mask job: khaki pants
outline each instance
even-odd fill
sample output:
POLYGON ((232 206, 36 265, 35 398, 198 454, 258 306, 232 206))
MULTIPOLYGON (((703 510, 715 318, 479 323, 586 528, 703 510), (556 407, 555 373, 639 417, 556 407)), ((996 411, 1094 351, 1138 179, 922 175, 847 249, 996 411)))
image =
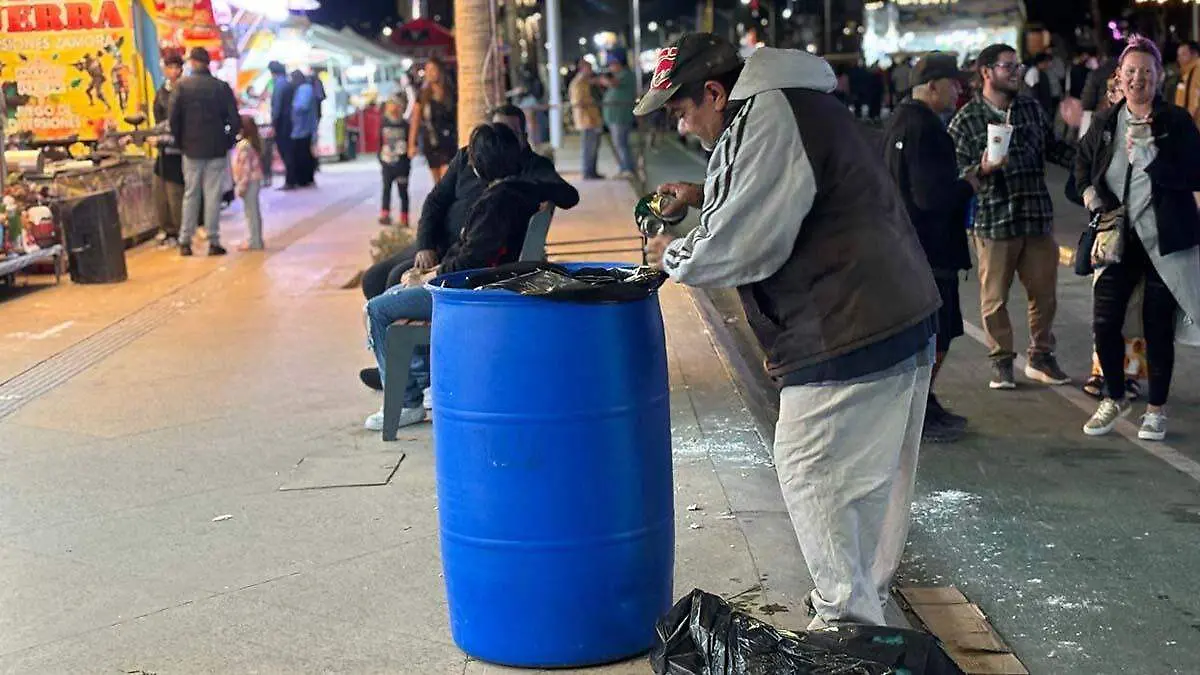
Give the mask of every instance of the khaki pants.
POLYGON ((979 264, 982 320, 989 348, 989 358, 994 360, 1009 359, 1015 357, 1013 330, 1007 307, 1008 298, 1015 275, 1020 280, 1028 299, 1028 319, 1031 333, 1029 354, 1051 354, 1056 346, 1052 330, 1056 311, 1056 289, 1059 259, 1058 245, 1050 234, 997 240, 974 237, 979 264))

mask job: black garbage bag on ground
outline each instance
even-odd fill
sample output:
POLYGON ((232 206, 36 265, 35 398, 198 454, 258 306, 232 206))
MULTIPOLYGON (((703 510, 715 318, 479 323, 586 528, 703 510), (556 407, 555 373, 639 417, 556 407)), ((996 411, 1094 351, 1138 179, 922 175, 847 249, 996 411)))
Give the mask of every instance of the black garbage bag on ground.
POLYGON ((650 655, 653 671, 661 675, 963 675, 932 636, 914 631, 887 627, 843 625, 834 629, 797 634, 779 630, 732 608, 721 598, 697 589, 677 603, 656 625, 658 640, 650 655))
POLYGON ((588 267, 571 270, 563 266, 545 262, 518 262, 470 274, 462 287, 472 289, 507 290, 524 295, 537 296, 551 300, 584 303, 631 302, 646 299, 668 279, 666 273, 646 267, 620 267, 612 268, 588 267))

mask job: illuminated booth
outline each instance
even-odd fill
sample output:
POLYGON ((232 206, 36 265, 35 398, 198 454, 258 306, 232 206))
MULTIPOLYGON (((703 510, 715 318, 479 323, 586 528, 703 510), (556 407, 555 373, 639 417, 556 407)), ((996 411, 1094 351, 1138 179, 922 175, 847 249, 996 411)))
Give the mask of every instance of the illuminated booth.
POLYGON ((953 52, 964 58, 974 55, 990 44, 1005 43, 1019 48, 1025 19, 1022 0, 890 0, 869 2, 864 6, 865 30, 862 43, 866 63, 890 62, 894 55, 918 55, 931 51, 953 52))

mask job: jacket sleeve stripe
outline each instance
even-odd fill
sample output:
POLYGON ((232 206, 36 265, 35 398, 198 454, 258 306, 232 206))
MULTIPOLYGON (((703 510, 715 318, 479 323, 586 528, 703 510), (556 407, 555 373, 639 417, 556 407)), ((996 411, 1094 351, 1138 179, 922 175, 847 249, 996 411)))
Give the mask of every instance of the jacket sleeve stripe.
MULTIPOLYGON (((701 211, 698 241, 706 239, 711 235, 707 223, 712 213, 723 205, 728 199, 734 166, 737 156, 745 135, 746 121, 755 102, 756 97, 750 97, 738 112, 724 141, 725 171, 714 179, 713 194, 717 196, 703 207, 701 211)), ((691 258, 693 248, 684 250, 668 249, 664 261, 668 267, 674 269, 683 261, 691 258)))

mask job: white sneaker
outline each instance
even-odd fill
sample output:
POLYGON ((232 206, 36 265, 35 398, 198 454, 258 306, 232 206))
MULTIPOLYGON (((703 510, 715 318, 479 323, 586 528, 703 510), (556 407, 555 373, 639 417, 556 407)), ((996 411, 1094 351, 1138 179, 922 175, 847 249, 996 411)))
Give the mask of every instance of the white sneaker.
POLYGON ((1161 441, 1165 439, 1166 435, 1166 422, 1167 418, 1164 412, 1153 412, 1147 411, 1142 418, 1142 423, 1138 435, 1139 439, 1155 441, 1161 441))
MULTIPOLYGON (((426 412, 424 408, 404 408, 401 412, 398 428, 402 428, 423 422, 426 418, 426 412)), ((364 428, 370 431, 382 431, 384 423, 384 413, 382 408, 378 411, 367 417, 364 423, 364 428)))
POLYGON ((1119 402, 1106 398, 1099 405, 1097 410, 1084 426, 1083 431, 1087 436, 1102 436, 1108 434, 1114 429, 1118 422, 1130 409, 1125 402, 1119 402))
POLYGON ((432 410, 434 405, 432 391, 431 387, 428 387, 423 390, 423 408, 428 411, 432 410))

